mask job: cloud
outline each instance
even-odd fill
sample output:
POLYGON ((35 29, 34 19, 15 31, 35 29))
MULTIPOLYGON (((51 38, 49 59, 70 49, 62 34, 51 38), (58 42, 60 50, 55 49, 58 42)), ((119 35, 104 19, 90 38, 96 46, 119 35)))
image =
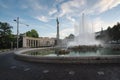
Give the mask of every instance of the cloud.
POLYGON ((38 10, 43 9, 43 7, 38 0, 34 1, 35 0, 31 0, 31 7, 34 9, 38 10))
POLYGON ((51 19, 55 19, 56 13, 57 13, 57 9, 55 6, 55 8, 52 6, 55 2, 53 0, 53 4, 49 3, 46 3, 46 0, 41 1, 43 0, 26 0, 24 4, 21 4, 21 8, 24 9, 29 9, 29 14, 33 16, 32 17, 38 20, 43 22, 47 22, 51 20, 51 19))
MULTIPOLYGON (((72 28, 67 28, 60 31, 60 38, 63 39, 71 34, 74 34, 74 29, 72 28)), ((47 36, 52 37, 56 37, 56 33, 49 33, 49 35, 47 36)))
POLYGON ((120 0, 101 0, 95 4, 90 8, 89 8, 85 11, 88 13, 98 13, 96 14, 102 13, 115 7, 119 5, 120 4, 120 0))
POLYGON ((22 4, 21 7, 23 9, 28 9, 28 6, 24 4, 22 4))
POLYGON ((52 37, 56 38, 56 33, 50 33, 46 36, 49 37, 47 36, 52 37))
MULTIPOLYGON (((51 7, 50 7, 47 5, 40 4, 42 3, 38 0, 34 1, 35 0, 28 0, 29 4, 28 3, 29 8, 33 8, 31 9, 35 10, 35 15, 36 13, 39 17, 40 15, 38 14, 46 13, 45 14, 46 16, 51 17, 57 17, 55 16, 61 17, 66 16, 67 19, 71 21, 74 21, 73 17, 80 16, 83 12, 87 14, 99 14, 111 9, 119 5, 120 4, 120 0, 103 0, 91 1, 91 2, 88 0, 66 0, 68 1, 62 0, 55 0, 52 5, 50 3, 51 7), (56 4, 55 6, 53 5, 56 4), (42 13, 41 12, 42 10, 42 13)), ((26 6, 23 6, 23 8, 26 8, 26 6)), ((43 21, 47 21, 46 19, 43 21)))
POLYGON ((95 5, 96 10, 98 8, 100 13, 106 11, 115 7, 119 4, 120 4, 120 0, 101 0, 101 2, 99 4, 95 5))
POLYGON ((65 15, 71 14, 75 14, 77 11, 79 13, 80 8, 84 5, 85 5, 85 1, 87 0, 71 0, 67 2, 63 2, 65 3, 61 4, 61 8, 60 6, 61 10, 59 16, 61 17, 65 15))
POLYGON ((47 17, 43 16, 39 16, 35 18, 43 22, 48 22, 49 20, 47 17))
POLYGON ((98 17, 94 19, 93 22, 93 27, 95 32, 101 31, 101 28, 105 29, 104 30, 108 28, 108 26, 112 26, 111 27, 115 24, 117 23, 113 22, 107 22, 103 20, 99 17, 98 17))
POLYGON ((66 1, 64 0, 56 0, 56 2, 60 3, 61 2, 66 1))
POLYGON ((74 22, 75 22, 75 19, 70 16, 67 16, 66 18, 71 21, 74 22))
MULTIPOLYGON (((60 32, 62 38, 70 34, 71 33, 73 33, 74 29, 69 27, 70 26, 74 24, 73 23, 78 21, 81 25, 80 21, 81 17, 81 13, 85 12, 86 17, 89 16, 90 16, 91 19, 91 14, 100 14, 108 10, 112 9, 120 4, 120 0, 51 0, 51 2, 48 1, 50 0, 20 0, 17 4, 19 3, 23 9, 26 9, 26 11, 24 10, 23 14, 16 14, 19 15, 24 15, 24 11, 28 16, 24 16, 27 17, 29 16, 43 22, 49 22, 47 23, 50 24, 51 24, 51 23, 48 23, 50 22, 53 24, 57 24, 55 23, 54 22, 56 21, 51 21, 49 20, 54 19, 58 16, 59 17, 63 17, 59 19, 61 19, 60 25, 62 25, 62 27, 63 31, 62 29, 60 32), (65 26, 67 23, 69 26, 65 26), (87 15, 88 14, 90 15, 87 15), (63 29, 64 28, 66 29, 63 29)), ((105 29, 110 25, 111 27, 111 23, 109 22, 104 21, 103 17, 102 19, 100 18, 96 18, 97 17, 100 15, 95 16, 97 15, 92 15, 92 18, 95 18, 94 20, 93 24, 94 22, 95 31, 100 31, 102 26, 106 28, 105 29)), ((6 7, 8 6, 9 9, 9 6, 10 5, 5 5, 1 3, 0 2, 0 7, 8 8, 6 7)), ((13 9, 13 10, 15 9, 15 12, 18 8, 19 6, 18 4, 17 7, 13 7, 17 5, 16 4, 12 7, 13 9)), ((56 36, 56 33, 52 33, 49 35, 56 36)), ((12 3, 11 0, 9 4, 12 3)), ((38 24, 37 23, 34 23, 34 24, 38 24)), ((39 24, 41 24, 42 23, 38 23, 39 24)), ((90 24, 89 24, 90 26, 92 25, 90 24)), ((14 12, 14 11, 10 11, 13 12, 14 12)), ((11 8, 11 4, 10 6, 11 8)), ((53 30, 52 32, 54 32, 53 30)), ((115 23, 115 20, 114 21, 115 23)))
MULTIPOLYGON (((68 16, 68 15, 71 16, 77 16, 84 12, 84 13, 92 15, 90 14, 99 14, 111 9, 119 5, 120 4, 120 0, 101 0, 91 1, 91 2, 88 0, 70 0, 63 2, 60 4, 59 17, 68 16)), ((59 3, 59 0, 55 0, 58 1, 59 3)))
POLYGON ((38 11, 46 8, 45 6, 41 4, 40 0, 25 0, 24 2, 26 3, 22 3, 22 7, 23 9, 26 8, 31 8, 32 11, 35 10, 33 11, 40 12, 38 11))
POLYGON ((104 23, 101 19, 102 18, 95 18, 93 21, 93 27, 95 28, 93 28, 95 32, 100 31, 101 31, 101 29, 104 23))
POLYGON ((51 15, 55 14, 57 11, 58 10, 54 8, 50 10, 48 14, 51 15))
POLYGON ((72 28, 67 28, 60 31, 60 38, 62 38, 62 39, 66 37, 66 36, 70 36, 69 35, 74 33, 74 29, 72 28))

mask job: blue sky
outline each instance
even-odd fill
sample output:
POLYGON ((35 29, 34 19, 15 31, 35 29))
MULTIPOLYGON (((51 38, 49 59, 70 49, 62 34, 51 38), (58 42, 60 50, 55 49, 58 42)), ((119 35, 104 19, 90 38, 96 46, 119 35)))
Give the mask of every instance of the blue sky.
POLYGON ((40 37, 48 37, 46 36, 55 37, 56 35, 56 17, 59 17, 60 27, 60 34, 61 38, 63 38, 71 33, 75 34, 74 33, 74 27, 76 26, 80 26, 81 24, 81 16, 83 12, 85 15, 85 21, 87 25, 88 26, 89 26, 93 25, 94 29, 94 31, 100 31, 102 26, 104 28, 102 29, 107 29, 108 26, 112 26, 118 22, 120 21, 120 0, 0 0, 0 21, 4 22, 8 22, 12 27, 13 25, 13 33, 16 34, 16 24, 13 20, 17 18, 18 17, 20 18, 20 22, 23 23, 30 25, 29 27, 24 26, 26 25, 20 24, 20 33, 23 33, 27 31, 32 29, 36 29, 38 32, 40 37))

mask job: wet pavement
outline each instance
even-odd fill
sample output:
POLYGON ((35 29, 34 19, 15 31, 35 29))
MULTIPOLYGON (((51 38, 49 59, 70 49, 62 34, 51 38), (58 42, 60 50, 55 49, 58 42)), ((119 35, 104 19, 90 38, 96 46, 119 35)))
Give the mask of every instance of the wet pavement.
POLYGON ((105 64, 82 64, 78 63, 74 64, 60 64, 40 63, 27 62, 23 61, 17 60, 14 58, 14 54, 11 52, 7 54, 0 54, 0 80, 120 80, 120 64, 111 64, 113 63, 105 64))

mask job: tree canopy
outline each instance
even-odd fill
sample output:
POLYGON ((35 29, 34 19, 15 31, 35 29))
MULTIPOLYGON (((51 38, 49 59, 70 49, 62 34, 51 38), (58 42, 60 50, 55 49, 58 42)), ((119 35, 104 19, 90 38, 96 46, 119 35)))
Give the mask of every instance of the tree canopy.
POLYGON ((9 47, 11 43, 12 31, 11 32, 12 25, 11 27, 8 23, 4 22, 0 22, 0 48, 8 48, 9 47))
POLYGON ((98 37, 97 35, 96 38, 102 40, 106 42, 113 41, 114 41, 118 42, 120 39, 120 23, 119 22, 111 28, 110 26, 106 29, 108 30, 101 31, 101 33, 98 37))
POLYGON ((33 30, 26 32, 26 36, 31 37, 38 38, 39 37, 38 33, 35 29, 31 29, 33 30))

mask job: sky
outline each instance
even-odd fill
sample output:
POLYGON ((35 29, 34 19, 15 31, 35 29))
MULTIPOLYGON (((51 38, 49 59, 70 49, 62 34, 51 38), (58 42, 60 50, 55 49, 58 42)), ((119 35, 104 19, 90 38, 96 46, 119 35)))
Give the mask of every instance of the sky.
POLYGON ((72 33, 73 34, 75 34, 75 29, 74 29, 77 25, 77 27, 81 26, 81 17, 84 12, 85 24, 90 27, 92 26, 94 32, 100 31, 102 27, 105 30, 108 26, 112 26, 111 27, 117 23, 118 22, 120 22, 120 0, 0 0, 0 21, 3 22, 7 22, 13 27, 12 32, 13 30, 13 34, 16 34, 17 29, 16 28, 17 24, 13 20, 19 17, 20 21, 19 30, 20 33, 24 33, 29 30, 34 29, 39 33, 39 37, 56 37, 56 17, 58 17, 60 25, 60 38, 63 38, 67 36, 72 33), (25 24, 29 25, 28 28, 25 24), (24 24, 21 24, 22 23, 24 24))

